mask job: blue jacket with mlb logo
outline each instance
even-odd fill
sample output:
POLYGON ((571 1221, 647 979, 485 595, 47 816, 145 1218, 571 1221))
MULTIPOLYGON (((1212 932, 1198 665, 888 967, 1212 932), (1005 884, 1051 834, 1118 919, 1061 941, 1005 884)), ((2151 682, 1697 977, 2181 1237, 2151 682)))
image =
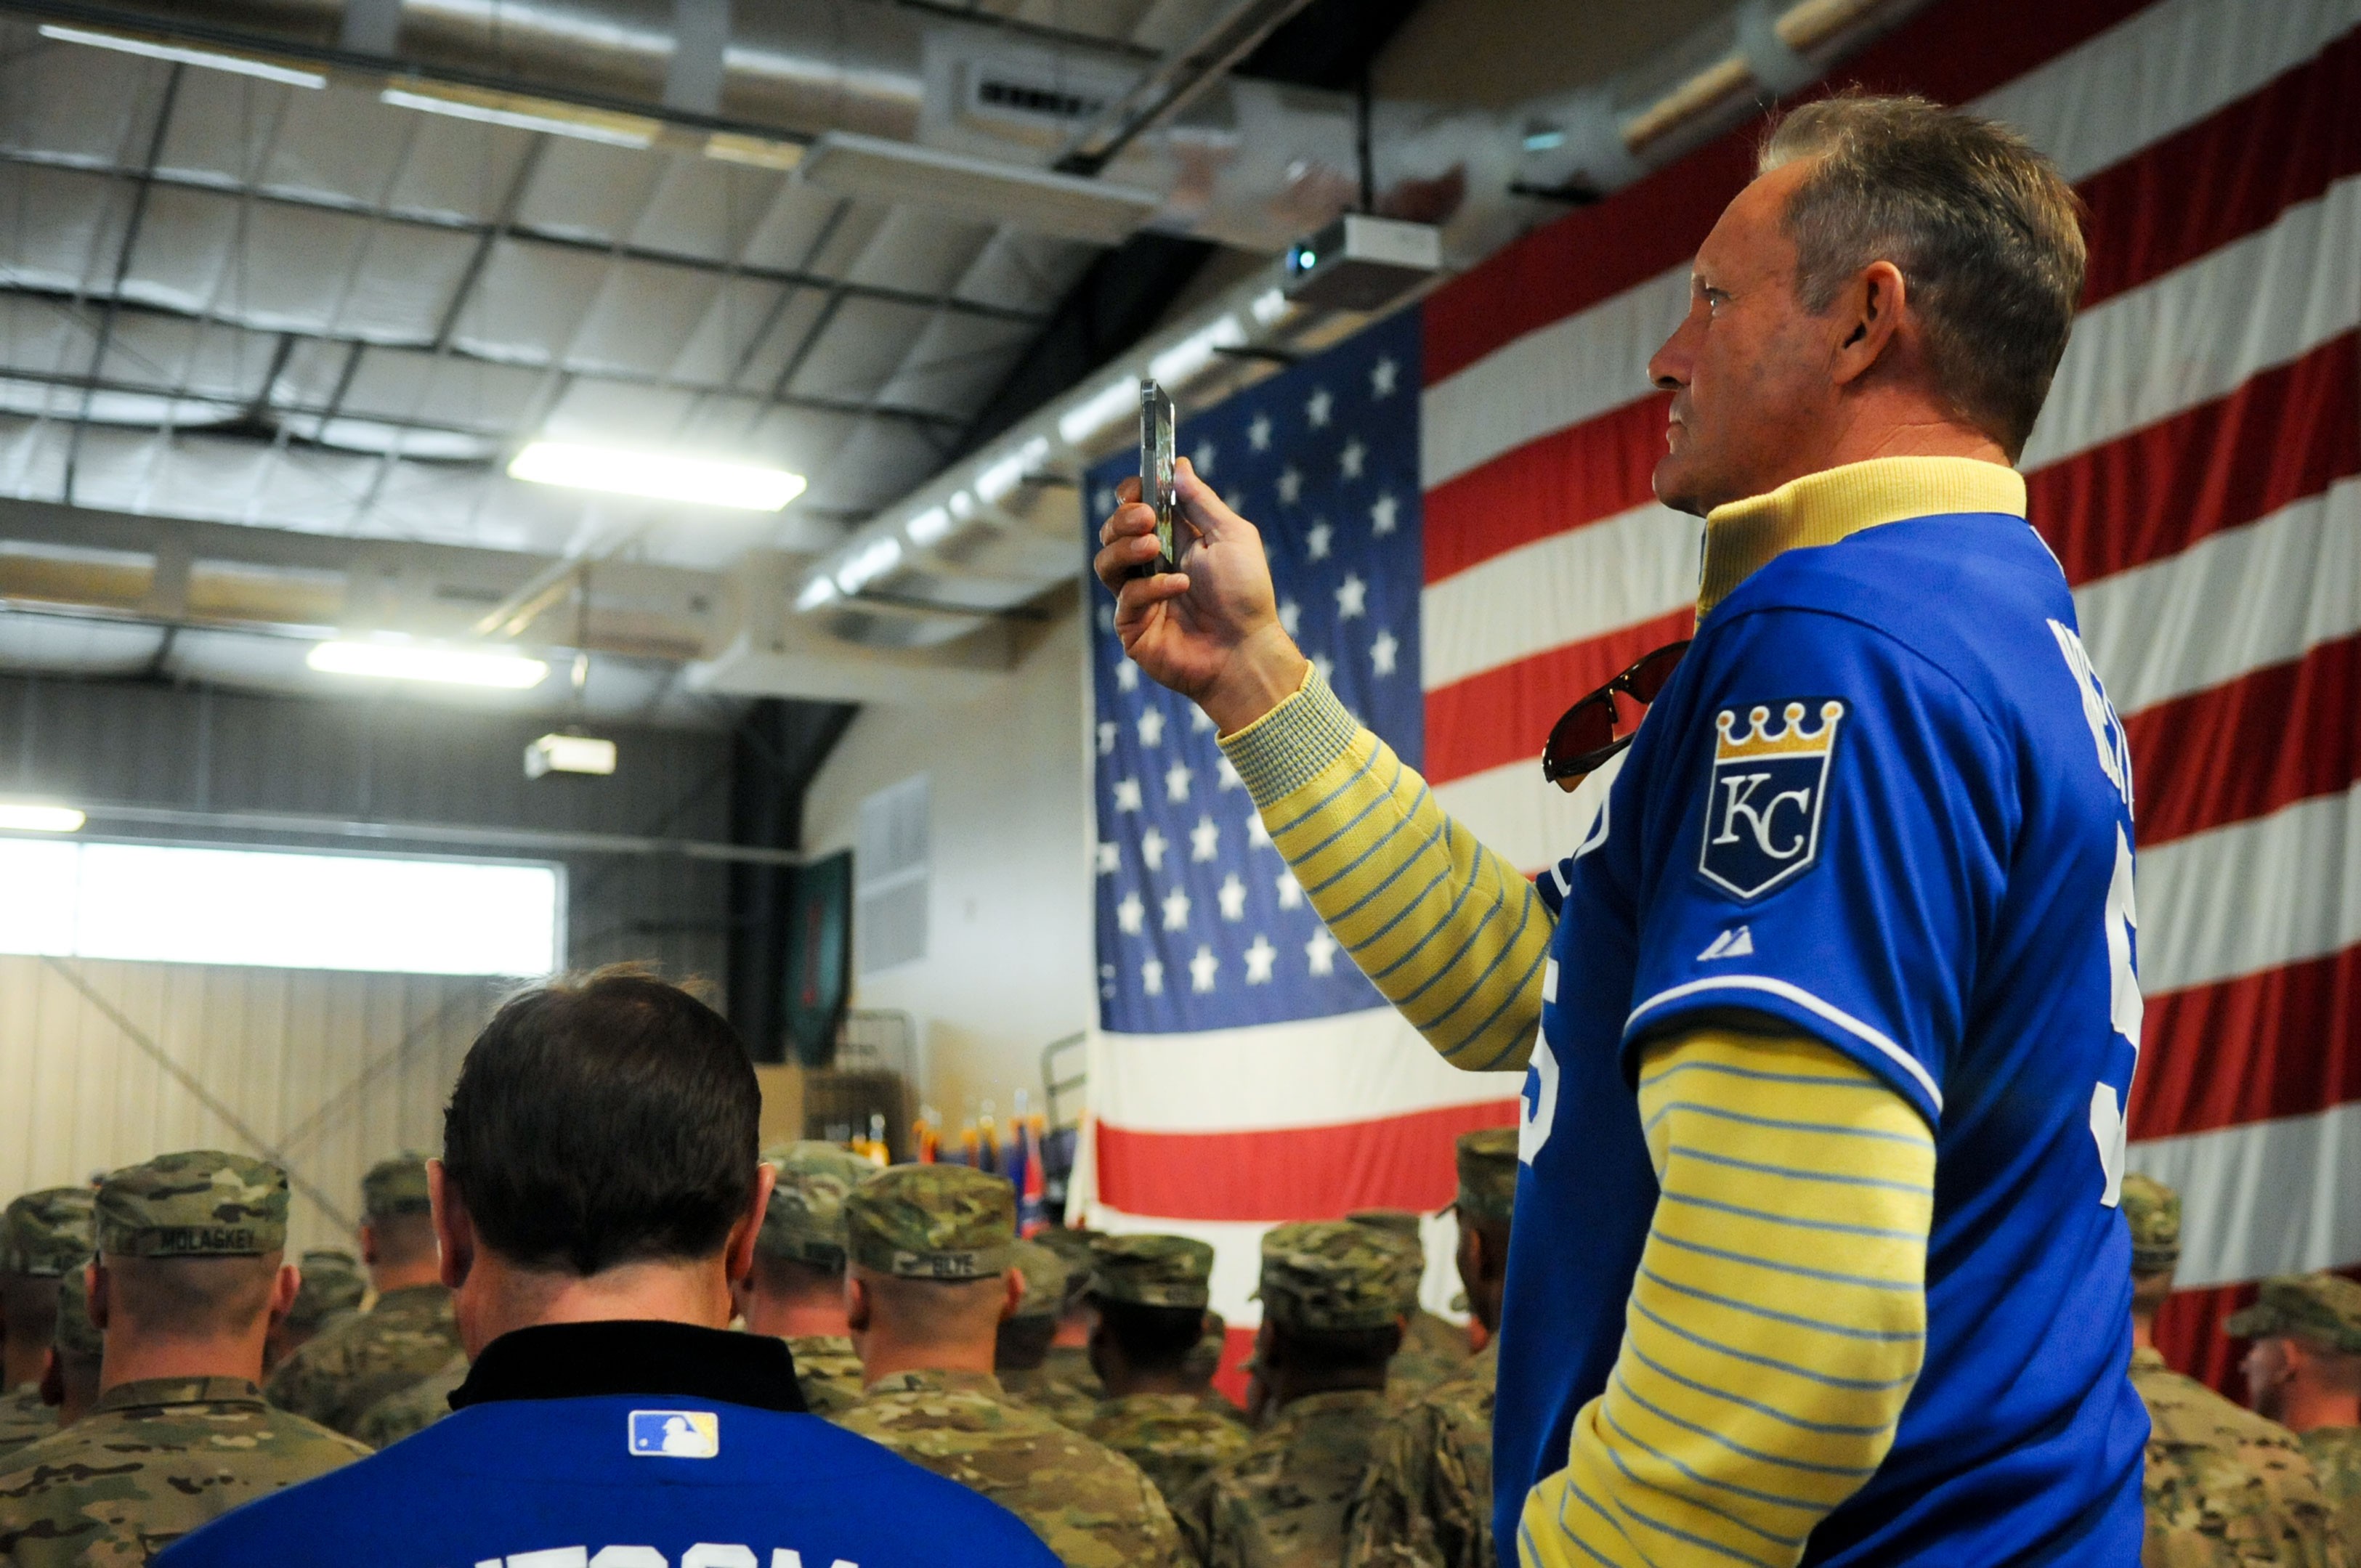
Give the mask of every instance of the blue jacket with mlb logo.
POLYGON ((946 1561, 1027 1568, 1056 1568, 1057 1559, 1016 1517, 982 1497, 804 1412, 784 1341, 672 1323, 607 1322, 541 1326, 514 1332, 489 1344, 454 1399, 454 1415, 368 1459, 243 1507, 167 1549, 159 1568, 223 1568, 263 1563, 335 1562, 342 1568, 909 1568, 946 1561))

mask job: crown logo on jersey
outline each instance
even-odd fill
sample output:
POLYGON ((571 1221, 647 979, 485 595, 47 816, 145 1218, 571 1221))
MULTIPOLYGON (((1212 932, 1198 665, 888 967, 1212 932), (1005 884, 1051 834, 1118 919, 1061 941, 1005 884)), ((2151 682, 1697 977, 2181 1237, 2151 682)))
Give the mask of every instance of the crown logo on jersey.
POLYGON ((1734 736, 1737 721, 1735 713, 1726 709, 1717 716, 1716 763, 1744 762, 1786 756, 1824 757, 1833 750, 1837 729, 1846 712, 1842 702, 1829 698, 1819 706, 1820 727, 1807 731, 1804 727, 1807 708, 1802 701, 1788 701, 1780 712, 1784 727, 1774 735, 1769 729, 1773 710, 1767 706, 1755 706, 1748 714, 1748 733, 1734 736))

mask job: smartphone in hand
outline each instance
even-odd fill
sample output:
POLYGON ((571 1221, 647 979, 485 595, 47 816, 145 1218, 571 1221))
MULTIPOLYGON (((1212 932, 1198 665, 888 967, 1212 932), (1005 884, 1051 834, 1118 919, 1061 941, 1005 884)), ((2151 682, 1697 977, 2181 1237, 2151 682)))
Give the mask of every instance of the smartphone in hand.
POLYGON ((1173 402, 1159 384, 1150 378, 1140 382, 1141 411, 1140 474, 1142 501, 1156 510, 1159 554, 1156 561, 1140 567, 1137 575, 1148 576, 1178 571, 1178 543, 1175 533, 1175 415, 1173 402))

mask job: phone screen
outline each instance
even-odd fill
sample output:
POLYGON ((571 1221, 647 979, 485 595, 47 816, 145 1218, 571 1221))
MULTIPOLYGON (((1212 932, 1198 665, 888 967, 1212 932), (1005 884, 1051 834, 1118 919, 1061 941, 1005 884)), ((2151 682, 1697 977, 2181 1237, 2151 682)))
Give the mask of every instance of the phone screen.
POLYGON ((1172 400, 1156 380, 1144 378, 1141 382, 1141 433, 1140 472, 1142 500, 1157 511, 1159 558, 1148 570, 1158 573, 1178 571, 1175 532, 1175 419, 1172 400))

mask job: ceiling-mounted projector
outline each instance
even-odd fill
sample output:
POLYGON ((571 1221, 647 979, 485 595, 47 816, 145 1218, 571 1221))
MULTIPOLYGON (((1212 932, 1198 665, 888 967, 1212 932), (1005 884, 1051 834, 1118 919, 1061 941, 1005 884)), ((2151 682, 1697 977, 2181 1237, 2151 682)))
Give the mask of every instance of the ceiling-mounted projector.
POLYGON ((1441 268, 1440 232, 1433 225, 1363 214, 1346 214, 1288 251, 1283 293, 1299 303, 1329 310, 1372 313, 1384 309, 1434 275, 1441 268))

